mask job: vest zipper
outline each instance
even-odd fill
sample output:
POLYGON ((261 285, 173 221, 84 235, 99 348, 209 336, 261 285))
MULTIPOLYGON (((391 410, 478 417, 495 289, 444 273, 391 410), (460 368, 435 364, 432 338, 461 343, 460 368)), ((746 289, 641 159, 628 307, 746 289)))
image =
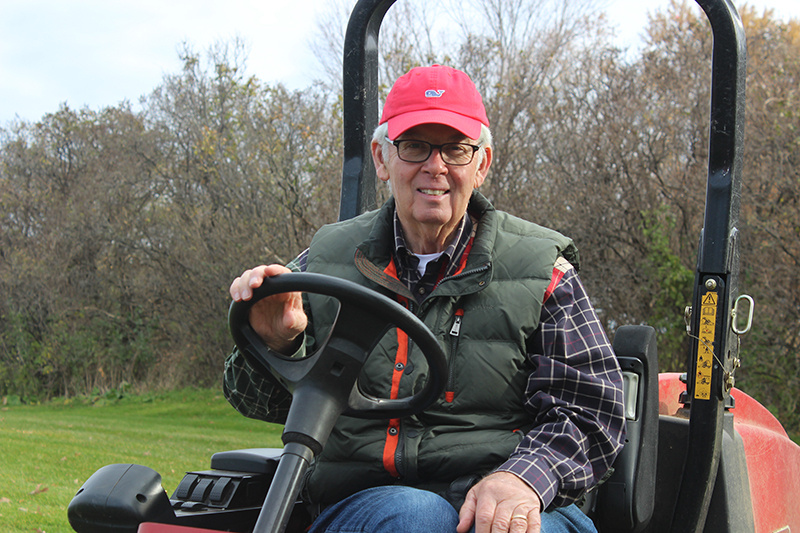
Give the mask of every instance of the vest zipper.
POLYGON ((453 324, 449 333, 450 337, 450 356, 448 362, 448 378, 445 390, 445 399, 447 403, 452 403, 454 399, 454 382, 455 364, 460 336, 461 327, 464 310, 460 307, 455 314, 453 324))
POLYGON ((491 263, 487 263, 481 266, 467 271, 463 271, 459 273, 449 276, 443 278, 437 282, 437 286, 441 284, 442 282, 457 279, 474 274, 484 272, 490 268, 491 263))

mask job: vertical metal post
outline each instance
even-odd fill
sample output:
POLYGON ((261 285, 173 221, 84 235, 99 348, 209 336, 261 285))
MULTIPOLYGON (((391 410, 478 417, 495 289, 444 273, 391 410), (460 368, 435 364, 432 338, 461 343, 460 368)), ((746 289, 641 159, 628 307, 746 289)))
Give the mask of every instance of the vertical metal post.
POLYGON ((343 64, 343 104, 344 158, 339 220, 345 220, 376 207, 376 179, 370 148, 371 137, 378 120, 378 34, 383 17, 395 0, 360 0, 352 12, 345 38, 343 64))
POLYGON ((720 460, 724 408, 732 386, 733 361, 738 358, 738 346, 731 329, 731 306, 738 292, 738 222, 740 201, 745 97, 746 49, 743 25, 731 0, 697 0, 710 21, 714 37, 712 72, 709 159, 705 214, 693 296, 691 332, 693 338, 687 374, 687 401, 690 405, 689 435, 686 459, 671 530, 676 533, 701 532, 704 528, 720 460))

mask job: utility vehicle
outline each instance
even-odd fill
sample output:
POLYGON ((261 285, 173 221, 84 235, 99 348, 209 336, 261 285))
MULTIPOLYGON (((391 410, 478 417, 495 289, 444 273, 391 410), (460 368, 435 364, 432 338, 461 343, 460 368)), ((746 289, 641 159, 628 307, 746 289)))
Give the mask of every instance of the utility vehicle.
MULTIPOLYGON (((602 532, 800 532, 800 448, 790 440, 778 421, 762 406, 734 386, 734 372, 739 365, 738 338, 751 327, 753 300, 738 294, 739 236, 737 231, 741 183, 746 51, 742 22, 730 0, 697 0, 709 19, 714 37, 709 159, 705 216, 700 240, 692 305, 687 311, 689 334, 693 340, 685 374, 658 374, 654 329, 644 326, 621 326, 612 340, 624 373, 628 439, 609 479, 588 495, 582 507, 602 532)), ((171 497, 163 490, 159 474, 143 465, 120 464, 103 467, 84 483, 68 507, 70 525, 80 533, 100 532, 303 531, 309 519, 297 497, 304 472, 324 445, 337 416, 400 417, 422 410, 442 392, 445 369, 444 355, 435 339, 416 317, 388 298, 342 280, 311 274, 288 274, 270 279, 255 297, 295 290, 329 295, 341 301, 339 317, 323 347, 307 358, 293 362, 270 353, 251 330, 246 319, 249 303, 233 304, 229 314, 232 336, 253 364, 273 373, 295 396, 283 435, 284 448, 225 451, 213 455, 209 469, 187 473, 171 497), (381 334, 391 325, 404 329, 423 350, 431 370, 426 387, 411 398, 389 400, 364 396, 356 385, 360 367, 381 334)), ((359 0, 352 13, 346 36, 344 64, 344 162, 339 219, 347 219, 375 207, 375 179, 368 144, 378 116, 378 34, 384 16, 395 0, 359 0)))

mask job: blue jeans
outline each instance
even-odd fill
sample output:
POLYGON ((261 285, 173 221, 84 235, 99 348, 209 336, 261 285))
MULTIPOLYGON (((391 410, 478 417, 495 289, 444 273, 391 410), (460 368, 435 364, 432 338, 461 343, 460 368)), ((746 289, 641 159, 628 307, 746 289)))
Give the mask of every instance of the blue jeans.
MULTIPOLYGON (((309 533, 454 533, 458 522, 458 513, 447 500, 432 492, 401 486, 384 486, 363 490, 325 509, 311 527, 309 533)), ((590 519, 574 506, 565 507, 541 514, 542 533, 596 533, 596 529, 590 519)))

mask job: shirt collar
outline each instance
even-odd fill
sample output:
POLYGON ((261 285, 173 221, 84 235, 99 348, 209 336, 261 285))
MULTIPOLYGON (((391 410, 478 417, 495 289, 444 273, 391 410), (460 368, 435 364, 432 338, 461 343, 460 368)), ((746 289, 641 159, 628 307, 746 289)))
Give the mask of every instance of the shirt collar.
MULTIPOLYGON (((453 237, 443 251, 443 256, 447 256, 446 258, 448 262, 454 259, 460 243, 466 238, 468 239, 471 235, 473 222, 469 216, 465 214, 457 227, 453 237)), ((396 210, 395 208, 393 220, 395 247, 395 253, 396 257, 403 258, 415 255, 408 247, 405 239, 403 230, 396 210)))

